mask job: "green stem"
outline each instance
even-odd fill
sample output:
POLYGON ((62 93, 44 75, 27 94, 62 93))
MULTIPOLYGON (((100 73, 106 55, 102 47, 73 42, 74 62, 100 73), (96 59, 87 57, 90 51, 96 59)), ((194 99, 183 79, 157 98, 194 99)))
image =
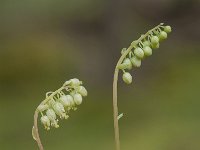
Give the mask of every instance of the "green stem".
MULTIPOLYGON (((34 116, 34 124, 33 128, 34 132, 34 138, 36 141, 38 145, 39 149, 40 150, 44 150, 42 143, 40 139, 38 128, 37 121, 38 123, 38 116, 39 112, 36 108, 34 116)), ((42 105, 46 103, 50 100, 58 93, 62 91, 65 87, 63 86, 54 92, 39 104, 42 105)))
POLYGON ((163 25, 162 23, 160 24, 154 28, 148 31, 145 35, 141 35, 141 37, 137 40, 132 42, 132 43, 129 47, 123 54, 118 61, 115 69, 113 80, 113 109, 114 125, 115 142, 115 144, 116 150, 120 150, 120 139, 119 132, 118 115, 117 93, 118 79, 119 70, 118 67, 123 61, 132 49, 133 48, 140 42, 143 40, 155 30, 159 28, 159 27, 163 25))

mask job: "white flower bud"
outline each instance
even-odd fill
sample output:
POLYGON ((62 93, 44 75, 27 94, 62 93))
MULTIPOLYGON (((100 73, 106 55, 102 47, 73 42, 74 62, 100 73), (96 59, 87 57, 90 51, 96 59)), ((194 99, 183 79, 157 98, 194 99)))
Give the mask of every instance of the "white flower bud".
POLYGON ((79 79, 75 78, 74 79, 70 79, 71 83, 69 83, 73 86, 78 86, 82 84, 82 83, 79 79))
POLYGON ((58 120, 56 120, 56 115, 53 109, 48 109, 46 112, 47 117, 48 117, 51 122, 51 126, 56 127, 54 128, 58 128, 59 127, 58 122, 58 120))
POLYGON ((119 65, 118 68, 119 69, 127 69, 129 64, 125 63, 123 63, 119 65))
POLYGON ((145 56, 151 56, 152 54, 152 50, 149 46, 145 46, 143 49, 145 56))
POLYGON ((126 50, 126 48, 123 48, 121 51, 122 56, 126 50))
POLYGON ((132 83, 132 77, 130 73, 126 72, 122 75, 124 76, 122 77, 124 82, 128 84, 132 83))
POLYGON ((42 116, 41 118, 41 122, 44 126, 46 130, 49 130, 50 128, 50 121, 48 117, 46 116, 42 116))
POLYGON ((145 46, 150 46, 152 44, 148 41, 144 41, 143 44, 145 46))
POLYGON ((79 86, 77 90, 78 94, 79 93, 83 96, 87 96, 88 93, 87 92, 86 88, 83 86, 79 86))
POLYGON ((167 39, 167 33, 165 31, 161 31, 159 35, 160 36, 158 36, 160 41, 167 39))
POLYGON ((126 58, 123 62, 123 64, 127 64, 127 69, 130 70, 132 69, 132 64, 129 58, 126 58))
POLYGON ((61 114, 61 113, 65 112, 64 106, 60 103, 58 102, 56 102, 53 107, 56 114, 60 116, 61 114))
POLYGON ((73 101, 73 98, 71 95, 64 95, 62 96, 61 96, 59 100, 64 106, 65 107, 70 107, 71 105, 71 101, 73 101), (71 98, 72 100, 70 100, 71 98))
POLYGON ((74 96, 74 102, 78 105, 80 105, 82 102, 82 96, 78 93, 77 92, 74 96))
POLYGON ((58 102, 57 101, 53 107, 54 110, 57 115, 60 116, 61 119, 65 118, 66 120, 69 116, 66 115, 65 112, 64 106, 60 103, 58 102))
POLYGON ((151 44, 151 47, 154 49, 158 49, 159 47, 159 43, 155 45, 151 44))
POLYGON ((54 122, 56 119, 56 115, 53 109, 48 109, 46 112, 46 114, 50 121, 54 122))
POLYGON ((165 32, 170 33, 172 31, 171 26, 165 26, 164 29, 165 32))
POLYGON ((152 35, 151 40, 152 45, 157 45, 159 42, 159 38, 157 36, 153 36, 152 35))
POLYGON ((46 104, 40 104, 37 109, 37 110, 41 112, 49 108, 50 107, 46 104))
POLYGON ((75 105, 75 101, 74 103, 73 97, 75 93, 74 94, 70 93, 72 95, 66 95, 67 98, 70 103, 70 107, 76 106, 75 105))
POLYGON ((138 47, 134 50, 134 54, 139 58, 142 59, 144 57, 144 53, 142 49, 138 47))
POLYGON ((140 67, 141 65, 141 59, 140 59, 136 57, 133 57, 132 56, 131 61, 134 67, 140 67))

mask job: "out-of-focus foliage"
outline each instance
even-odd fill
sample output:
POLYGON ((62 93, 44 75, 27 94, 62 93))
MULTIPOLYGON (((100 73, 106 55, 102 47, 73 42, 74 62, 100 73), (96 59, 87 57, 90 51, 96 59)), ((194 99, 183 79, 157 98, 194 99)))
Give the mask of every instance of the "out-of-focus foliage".
POLYGON ((141 68, 132 72, 134 84, 125 87, 120 78, 119 91, 119 106, 120 113, 124 113, 124 117, 120 119, 122 149, 127 150, 137 149, 142 150, 199 150, 200 128, 200 113, 199 109, 200 101, 199 95, 200 83, 200 58, 199 46, 200 34, 200 3, 196 0, 150 0, 123 1, 71 0, 67 1, 61 0, 54 1, 24 0, 15 1, 7 0, 0 0, 0 7, 0 98, 0 149, 7 150, 34 150, 38 148, 31 136, 34 110, 48 91, 57 89, 65 80, 75 77, 82 79, 89 93, 82 106, 65 122, 61 122, 61 128, 46 133, 40 125, 41 138, 47 150, 81 149, 110 150, 114 149, 112 110, 112 78, 115 65, 120 55, 120 50, 148 30, 163 21, 172 26, 173 31, 168 40, 162 44, 160 48, 153 52, 153 56, 145 60, 141 68))

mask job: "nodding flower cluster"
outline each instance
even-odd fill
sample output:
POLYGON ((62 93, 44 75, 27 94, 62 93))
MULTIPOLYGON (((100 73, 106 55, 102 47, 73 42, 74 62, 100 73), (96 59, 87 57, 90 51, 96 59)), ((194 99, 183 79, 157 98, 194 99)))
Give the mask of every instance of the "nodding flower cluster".
POLYGON ((63 84, 63 86, 54 92, 50 92, 46 93, 46 98, 37 108, 37 109, 41 114, 41 122, 44 126, 46 130, 50 130, 50 126, 57 128, 59 127, 58 122, 57 116, 58 116, 62 119, 68 119, 70 110, 75 110, 77 109, 77 105, 80 105, 82 102, 82 97, 88 96, 87 95, 87 91, 83 85, 82 87, 82 81, 81 81, 78 79, 74 78, 67 81, 63 84), (64 93, 66 92, 67 94, 64 93))
POLYGON ((144 35, 141 35, 140 39, 137 40, 132 42, 130 47, 128 49, 124 48, 122 49, 121 53, 123 56, 125 52, 130 51, 124 58, 121 64, 120 63, 117 67, 123 71, 123 75, 122 78, 124 82, 128 84, 132 83, 132 77, 130 73, 125 71, 125 69, 130 70, 134 67, 140 67, 141 65, 141 60, 148 56, 151 56, 152 54, 152 49, 156 49, 159 48, 159 43, 167 38, 167 34, 171 32, 171 27, 169 26, 163 26, 163 23, 162 23, 156 27, 148 32, 144 35), (131 49, 133 48, 134 50, 131 49))

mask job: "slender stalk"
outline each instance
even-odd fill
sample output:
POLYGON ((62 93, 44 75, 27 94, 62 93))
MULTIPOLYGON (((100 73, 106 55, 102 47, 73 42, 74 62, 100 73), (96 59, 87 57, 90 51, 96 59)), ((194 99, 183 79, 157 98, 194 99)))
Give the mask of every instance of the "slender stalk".
POLYGON ((35 139, 37 143, 40 150, 44 150, 43 146, 41 142, 38 130, 37 120, 38 118, 38 113, 39 113, 36 109, 34 116, 34 127, 35 139))
POLYGON ((115 71, 114 75, 113 88, 113 112, 114 122, 114 126, 115 138, 116 150, 120 150, 120 142, 119 135, 119 131, 118 118, 117 120, 118 115, 118 111, 117 98, 117 87, 118 75, 119 69, 116 68, 115 71))
MULTIPOLYGON (((34 138, 36 141, 38 145, 39 149, 40 150, 44 150, 42 143, 40 139, 38 128, 37 121, 38 123, 38 116, 39 112, 36 108, 34 115, 34 124, 33 128, 34 132, 33 130, 34 138)), ((63 86, 54 92, 44 100, 42 101, 40 105, 47 103, 49 100, 53 98, 56 94, 60 92, 65 88, 67 88, 63 86)))
POLYGON ((118 66, 119 65, 121 64, 123 60, 126 56, 128 54, 129 49, 130 49, 130 50, 134 47, 132 46, 134 45, 130 46, 128 50, 127 48, 127 50, 120 58, 116 66, 114 74, 113 85, 113 109, 114 125, 115 140, 115 144, 116 150, 120 150, 120 145, 119 132, 118 117, 118 110, 117 97, 117 93, 118 79, 118 75, 119 71, 118 66))
POLYGON ((141 37, 137 40, 132 42, 128 49, 123 53, 117 63, 114 74, 113 81, 113 109, 114 125, 115 142, 115 144, 116 150, 120 150, 120 139, 119 132, 118 115, 118 108, 117 95, 118 77, 119 71, 118 66, 122 63, 125 58, 129 53, 132 49, 133 48, 140 42, 153 32, 155 30, 162 26, 163 25, 162 23, 160 24, 154 28, 148 31, 145 35, 141 35, 141 37))

